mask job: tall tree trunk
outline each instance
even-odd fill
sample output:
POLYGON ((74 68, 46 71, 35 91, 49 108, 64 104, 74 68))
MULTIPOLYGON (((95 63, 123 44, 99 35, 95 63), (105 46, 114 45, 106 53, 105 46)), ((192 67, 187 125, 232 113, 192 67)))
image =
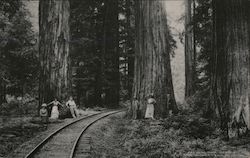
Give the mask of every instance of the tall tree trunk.
MULTIPOLYGON (((193 23, 192 17, 192 1, 194 5, 193 6, 195 6, 194 0, 186 0, 185 3, 185 45, 185 78, 186 82, 185 93, 185 97, 189 97, 193 95, 195 92, 195 81, 196 77, 195 64, 195 49, 194 34, 194 30, 193 28, 195 27, 194 23, 192 28, 192 21, 193 23)), ((193 8, 193 16, 194 14, 194 7, 193 8)))
POLYGON ((133 35, 134 25, 132 24, 133 22, 131 20, 134 15, 132 11, 134 10, 134 4, 133 0, 126 0, 126 7, 127 13, 126 11, 127 23, 127 50, 128 60, 127 58, 128 66, 128 87, 129 97, 133 96, 132 95, 133 82, 134 74, 134 59, 135 61, 134 54, 134 49, 130 49, 134 47, 134 33, 133 35))
POLYGON ((215 18, 215 29, 216 33, 215 38, 215 53, 213 57, 213 64, 216 66, 213 70, 212 82, 211 103, 215 104, 213 106, 220 116, 222 129, 226 132, 227 136, 232 137, 238 136, 239 121, 243 121, 249 130, 250 128, 249 104, 250 98, 250 53, 249 31, 250 24, 249 20, 250 16, 249 8, 250 4, 249 0, 222 0, 218 1, 214 0, 215 18), (243 119, 241 120, 241 115, 243 119))
POLYGON ((71 87, 70 66, 69 46, 70 36, 69 19, 70 9, 69 0, 40 0, 39 5, 39 55, 41 67, 40 79, 39 96, 39 101, 40 103, 52 101, 53 97, 57 97, 60 99, 66 99, 67 95, 70 94, 71 87))
POLYGON ((0 107, 3 102, 4 104, 5 97, 4 90, 5 92, 4 87, 4 82, 2 78, 0 76, 0 107))
POLYGON ((216 24, 216 10, 215 0, 212 0, 212 7, 213 11, 212 20, 212 33, 213 31, 212 40, 212 49, 211 47, 212 52, 210 56, 210 61, 209 59, 211 72, 210 79, 210 88, 209 93, 210 97, 209 102, 206 106, 205 113, 206 116, 212 119, 216 119, 217 116, 219 116, 218 108, 216 108, 216 102, 217 98, 216 94, 212 94, 215 92, 216 88, 216 84, 217 68, 217 54, 218 56, 217 49, 217 41, 216 24))
POLYGON ((172 104, 171 105, 173 110, 177 110, 173 87, 170 63, 170 48, 168 38, 168 32, 166 12, 163 6, 163 2, 159 0, 137 0, 136 3, 136 42, 135 69, 135 73, 133 91, 133 96, 138 98, 141 106, 141 113, 144 115, 146 107, 146 99, 150 93, 154 93, 157 103, 155 108, 156 114, 161 117, 166 117, 169 109, 171 108, 168 100, 171 99, 172 104), (167 98, 169 93, 170 98, 167 98))
POLYGON ((119 47, 118 36, 119 32, 118 27, 118 1, 109 0, 105 0, 105 16, 103 30, 104 37, 103 40, 103 49, 104 63, 103 67, 104 75, 104 87, 106 95, 106 103, 111 107, 117 107, 119 104, 119 90, 120 86, 119 71, 119 47))

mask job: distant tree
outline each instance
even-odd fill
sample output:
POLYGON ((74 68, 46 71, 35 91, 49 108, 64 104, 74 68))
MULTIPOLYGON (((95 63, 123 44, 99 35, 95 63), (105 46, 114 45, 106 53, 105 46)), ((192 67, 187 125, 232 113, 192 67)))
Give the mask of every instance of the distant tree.
POLYGON ((132 32, 128 38, 126 24, 125 12, 125 0, 120 0, 115 3, 103 0, 86 0, 84 1, 71 1, 71 18, 70 23, 72 38, 71 46, 72 58, 72 65, 76 71, 75 76, 73 76, 74 83, 78 100, 86 106, 91 106, 95 105, 102 106, 105 104, 107 106, 117 106, 119 99, 119 89, 122 89, 123 82, 128 82, 125 78, 128 74, 123 74, 122 65, 127 63, 129 61, 122 61, 122 57, 127 58, 123 52, 126 43, 127 49, 132 55, 134 41, 131 34, 133 34, 133 29, 129 30, 132 32), (106 93, 105 100, 101 99, 101 94, 106 93), (129 45, 127 45, 127 38, 131 39, 129 45), (120 18, 117 17, 119 13, 120 18), (119 67, 121 68, 119 73, 119 67))
POLYGON ((118 1, 109 0, 105 0, 104 3, 104 9, 103 18, 104 16, 103 25, 103 35, 102 56, 103 76, 102 78, 104 82, 103 83, 103 90, 106 94, 106 98, 105 98, 107 105, 113 107, 117 107, 119 104, 119 90, 120 86, 119 73, 119 34, 118 30, 119 26, 118 19, 118 1))
POLYGON ((211 67, 212 67, 211 58, 212 53, 213 49, 212 38, 213 40, 213 17, 212 4, 212 0, 205 1, 203 0, 195 0, 196 4, 195 11, 193 14, 193 19, 192 26, 195 27, 195 44, 197 48, 196 51, 196 80, 195 84, 196 92, 197 92, 195 96, 197 98, 195 103, 196 107, 196 110, 199 110, 205 113, 207 118, 211 116, 208 111, 210 87, 211 67))
POLYGON ((102 1, 94 0, 85 0, 83 1, 70 1, 70 18, 71 45, 70 49, 71 54, 72 66, 74 69, 73 76, 73 84, 74 86, 73 91, 75 96, 77 96, 77 101, 79 105, 88 106, 96 105, 100 105, 100 94, 95 93, 95 91, 99 91, 101 89, 101 85, 99 81, 101 72, 100 73, 101 55, 101 51, 100 44, 102 40, 102 10, 103 6, 101 5, 102 1))
POLYGON ((26 93, 32 94, 36 88, 37 84, 38 72, 37 55, 36 34, 32 30, 32 26, 28 18, 30 13, 25 9, 25 6, 21 0, 15 0, 11 1, 5 0, 0 1, 0 104, 5 100, 5 94, 19 95, 23 95, 26 93))
POLYGON ((126 28, 127 32, 126 41, 126 48, 127 58, 127 62, 128 68, 127 66, 128 71, 127 73, 128 77, 127 79, 128 83, 127 86, 129 98, 130 97, 132 96, 132 92, 134 73, 134 66, 135 54, 134 50, 135 44, 135 8, 135 4, 134 0, 126 0, 125 7, 126 5, 126 14, 125 12, 126 18, 126 28))
POLYGON ((249 58, 250 54, 249 50, 249 40, 250 14, 249 10, 250 2, 247 0, 222 0, 218 1, 214 1, 215 31, 214 40, 214 53, 212 57, 212 61, 213 65, 212 69, 211 94, 211 107, 219 116, 221 120, 221 126, 223 130, 228 137, 237 137, 241 125, 245 126, 250 129, 249 101, 250 81, 249 73, 250 71, 249 58))
POLYGON ((142 106, 140 110, 143 115, 146 108, 146 99, 150 93, 154 93, 157 102, 156 109, 156 114, 161 117, 166 117, 167 113, 170 109, 177 110, 173 87, 171 70, 170 63, 170 54, 171 50, 169 38, 169 32, 167 23, 166 12, 163 6, 163 2, 156 0, 153 1, 149 0, 140 0, 136 2, 136 28, 135 67, 135 71, 133 92, 133 96, 137 97, 142 106), (171 103, 167 101, 171 99, 171 103), (170 98, 167 98, 168 94, 170 98))
POLYGON ((64 100, 71 91, 71 68, 69 52, 70 32, 69 21, 70 9, 69 0, 40 0, 39 3, 39 56, 41 67, 39 94, 39 98, 40 103, 46 102, 50 101, 53 97, 58 97, 64 100))
POLYGON ((193 3, 195 7, 195 0, 186 0, 185 3, 185 76, 186 82, 185 93, 185 97, 189 97, 193 95, 195 93, 196 81, 196 48, 194 38, 194 27, 195 27, 193 18, 195 14, 192 14, 192 8, 194 13, 194 6, 193 8, 192 5, 193 3))
POLYGON ((85 106, 92 106, 94 105, 103 106, 104 104, 101 98, 101 93, 106 93, 105 101, 106 106, 117 106, 119 99, 119 42, 119 35, 118 28, 119 24, 118 19, 118 2, 114 3, 110 1, 98 0, 87 0, 85 1, 71 1, 71 22, 70 20, 72 39, 72 45, 71 49, 72 53, 72 63, 76 69, 76 75, 73 76, 78 100, 85 104, 85 106))

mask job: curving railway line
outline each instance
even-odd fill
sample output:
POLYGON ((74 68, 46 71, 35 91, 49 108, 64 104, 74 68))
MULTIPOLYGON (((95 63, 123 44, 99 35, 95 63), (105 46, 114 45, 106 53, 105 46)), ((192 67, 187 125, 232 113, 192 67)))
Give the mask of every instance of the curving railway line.
POLYGON ((26 158, 69 158, 84 157, 88 157, 88 150, 89 146, 88 141, 88 137, 84 138, 84 135, 87 129, 96 122, 108 116, 121 112, 125 111, 123 110, 117 110, 115 111, 110 111, 102 112, 92 115, 78 119, 60 128, 54 132, 52 133, 43 140, 28 153, 25 157, 26 158), (78 149, 79 146, 82 149, 78 149))

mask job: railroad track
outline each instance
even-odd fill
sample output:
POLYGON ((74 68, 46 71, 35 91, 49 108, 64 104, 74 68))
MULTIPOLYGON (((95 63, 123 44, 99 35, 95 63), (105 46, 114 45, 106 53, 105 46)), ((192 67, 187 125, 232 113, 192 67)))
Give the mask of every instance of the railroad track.
MULTIPOLYGON (((64 126, 52 133, 43 140, 28 153, 25 157, 26 158, 64 158, 83 157, 87 154, 85 149, 82 149, 80 153, 77 148, 79 145, 80 140, 83 139, 84 134, 89 127, 99 120, 100 120, 106 117, 123 111, 124 110, 116 110, 118 111, 114 111, 102 112, 82 118, 79 119, 64 126)), ((83 147, 88 148, 89 147, 89 143, 85 143, 83 147)), ((88 138, 86 138, 86 141, 88 141, 88 138)))

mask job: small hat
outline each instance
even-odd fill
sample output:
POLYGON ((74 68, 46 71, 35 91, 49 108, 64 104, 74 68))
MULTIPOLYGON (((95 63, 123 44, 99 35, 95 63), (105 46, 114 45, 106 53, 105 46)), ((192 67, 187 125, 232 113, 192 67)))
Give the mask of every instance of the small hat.
POLYGON ((40 106, 45 107, 48 105, 44 103, 40 106))

